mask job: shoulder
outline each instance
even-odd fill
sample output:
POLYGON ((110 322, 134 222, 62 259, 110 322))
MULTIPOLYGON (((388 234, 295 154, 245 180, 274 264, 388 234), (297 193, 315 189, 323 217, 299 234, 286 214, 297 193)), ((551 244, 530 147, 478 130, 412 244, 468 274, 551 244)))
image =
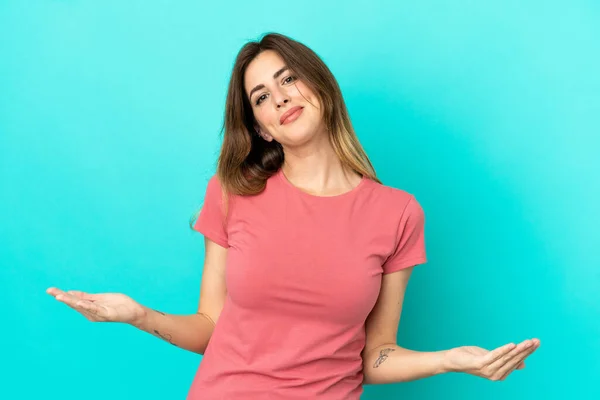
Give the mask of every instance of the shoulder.
POLYGON ((404 211, 407 207, 412 208, 416 207, 420 208, 420 206, 414 195, 408 191, 369 180, 369 184, 371 197, 379 205, 388 209, 392 208, 396 210, 404 211))
MULTIPOLYGON (((252 197, 260 194, 266 190, 270 186, 274 186, 272 181, 276 180, 276 175, 270 176, 264 183, 264 189, 256 194, 236 194, 232 188, 232 184, 227 185, 223 184, 222 180, 216 172, 209 178, 207 185, 207 189, 220 192, 223 192, 225 187, 229 188, 228 196, 233 197, 252 197)), ((246 190, 251 186, 248 181, 244 186, 246 190)))
POLYGON ((205 200, 207 199, 212 200, 217 199, 222 195, 221 185, 218 176, 214 173, 208 180, 206 184, 205 195, 205 200))
POLYGON ((213 188, 219 190, 220 192, 221 188, 221 183, 219 178, 217 174, 213 174, 209 179, 208 182, 207 187, 213 188))
MULTIPOLYGON (((214 196, 222 196, 224 193, 224 185, 223 185, 221 180, 218 175, 218 174, 215 173, 209 178, 206 189, 207 190, 207 194, 210 194, 214 196)), ((229 198, 233 197, 233 193, 228 193, 229 198)))
POLYGON ((219 177, 217 174, 212 174, 208 180, 205 191, 205 202, 209 202, 214 204, 218 204, 224 207, 228 207, 228 204, 233 202, 235 196, 231 193, 226 193, 219 177))

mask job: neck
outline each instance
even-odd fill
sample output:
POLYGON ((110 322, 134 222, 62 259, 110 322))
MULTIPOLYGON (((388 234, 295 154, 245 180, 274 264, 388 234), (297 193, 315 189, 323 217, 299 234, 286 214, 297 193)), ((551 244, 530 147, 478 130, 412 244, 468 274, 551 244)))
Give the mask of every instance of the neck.
POLYGON ((329 138, 328 134, 317 135, 311 142, 296 148, 284 148, 285 160, 282 170, 287 179, 296 186, 310 193, 318 195, 332 195, 350 190, 356 186, 362 177, 344 166, 335 152, 329 138))

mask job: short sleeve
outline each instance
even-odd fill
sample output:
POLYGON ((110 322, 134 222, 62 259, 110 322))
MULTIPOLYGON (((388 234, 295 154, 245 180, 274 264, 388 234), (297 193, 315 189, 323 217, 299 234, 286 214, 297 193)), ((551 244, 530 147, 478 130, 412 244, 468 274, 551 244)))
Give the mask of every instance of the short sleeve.
POLYGON ((412 195, 406 206, 401 217, 396 234, 395 249, 385 262, 383 266, 383 273, 386 274, 427 262, 425 247, 424 226, 425 221, 423 208, 412 195))
POLYGON ((204 236, 225 248, 229 247, 226 226, 225 209, 222 196, 221 185, 215 173, 208 182, 203 205, 199 215, 193 226, 193 229, 203 234, 204 236))

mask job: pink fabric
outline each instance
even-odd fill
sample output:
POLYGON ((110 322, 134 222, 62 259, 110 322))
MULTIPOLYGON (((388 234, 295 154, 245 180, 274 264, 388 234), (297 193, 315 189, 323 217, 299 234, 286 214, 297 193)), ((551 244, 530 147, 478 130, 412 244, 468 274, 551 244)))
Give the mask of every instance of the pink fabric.
POLYGON ((257 196, 235 196, 230 203, 229 218, 223 220, 220 185, 216 175, 209 180, 203 207, 194 228, 228 250, 226 269, 227 296, 223 309, 188 394, 187 400, 208 399, 360 399, 363 378, 361 352, 365 344, 364 322, 377 300, 382 275, 426 262, 423 209, 411 194, 365 178, 352 191, 333 197, 313 196, 292 185, 281 171, 268 179, 266 189, 257 196))

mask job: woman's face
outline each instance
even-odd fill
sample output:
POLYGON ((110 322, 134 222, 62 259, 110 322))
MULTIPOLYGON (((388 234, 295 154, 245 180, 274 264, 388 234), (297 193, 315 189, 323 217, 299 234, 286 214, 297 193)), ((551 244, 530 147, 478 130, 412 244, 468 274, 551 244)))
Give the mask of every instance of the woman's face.
POLYGON ((294 71, 287 69, 284 61, 275 51, 267 50, 258 55, 247 67, 244 78, 245 91, 251 105, 255 119, 259 124, 254 128, 260 131, 260 135, 267 141, 275 140, 285 146, 297 146, 308 142, 323 131, 321 109, 317 96, 307 85, 295 77, 294 71), (285 113, 298 107, 302 110, 292 113, 291 118, 282 121, 285 113))

